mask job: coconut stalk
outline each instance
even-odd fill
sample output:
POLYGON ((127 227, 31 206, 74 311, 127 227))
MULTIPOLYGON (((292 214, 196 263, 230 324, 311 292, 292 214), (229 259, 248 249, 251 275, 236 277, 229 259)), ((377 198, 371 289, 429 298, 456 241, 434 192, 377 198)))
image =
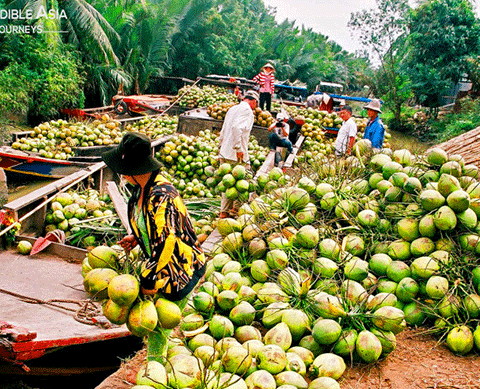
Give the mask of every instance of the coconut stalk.
MULTIPOLYGON (((161 363, 165 362, 167 354, 168 338, 173 329, 165 329, 157 325, 156 329, 148 334, 147 339, 147 361, 157 361, 161 363)), ((182 312, 189 301, 190 294, 181 300, 175 302, 179 307, 182 312)))

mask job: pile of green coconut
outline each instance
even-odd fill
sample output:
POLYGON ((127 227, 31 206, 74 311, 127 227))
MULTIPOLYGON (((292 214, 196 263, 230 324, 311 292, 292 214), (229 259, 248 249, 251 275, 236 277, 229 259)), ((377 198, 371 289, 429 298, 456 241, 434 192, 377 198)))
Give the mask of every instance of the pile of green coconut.
MULTIPOLYGON (((258 186, 257 196, 253 196, 240 207, 237 218, 218 220, 217 225, 221 238, 210 254, 205 279, 193 293, 180 322, 180 336, 170 338, 167 356, 161 360, 149 359, 138 375, 136 389, 168 387, 174 388, 285 389, 307 389, 340 388, 339 380, 349 363, 374 363, 396 349, 396 335, 409 326, 423 326, 436 335, 455 353, 463 355, 480 349, 480 290, 480 228, 477 223, 480 212, 479 168, 465 164, 461 156, 447 154, 439 148, 430 149, 425 155, 414 155, 406 149, 373 153, 361 140, 355 148, 356 156, 306 167, 298 177, 277 177, 282 173, 274 169, 271 173, 277 184, 258 186)), ((149 298, 139 296, 139 301, 149 298)))

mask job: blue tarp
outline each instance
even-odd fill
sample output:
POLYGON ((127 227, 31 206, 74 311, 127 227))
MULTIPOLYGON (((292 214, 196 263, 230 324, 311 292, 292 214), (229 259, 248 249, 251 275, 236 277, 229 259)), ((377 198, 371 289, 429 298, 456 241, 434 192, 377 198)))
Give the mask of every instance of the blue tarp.
POLYGON ((289 89, 292 90, 300 91, 302 92, 301 95, 305 97, 307 96, 307 89, 304 87, 293 86, 281 84, 274 84, 275 88, 289 89))

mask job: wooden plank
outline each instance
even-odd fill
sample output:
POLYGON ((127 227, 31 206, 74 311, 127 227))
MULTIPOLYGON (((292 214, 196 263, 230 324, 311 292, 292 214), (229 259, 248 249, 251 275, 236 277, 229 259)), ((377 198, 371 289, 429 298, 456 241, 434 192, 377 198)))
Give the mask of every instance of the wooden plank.
POLYGON ((268 174, 268 173, 274 166, 275 150, 270 150, 270 151, 261 167, 258 170, 255 176, 256 179, 261 174, 268 174))
POLYGON ((109 180, 106 184, 106 189, 109 194, 112 201, 114 205, 116 211, 123 225, 126 229, 129 235, 131 231, 130 225, 128 219, 128 208, 126 203, 120 192, 116 183, 109 180))
POLYGON ((9 323, 0 320, 0 336, 5 336, 12 341, 17 342, 22 342, 29 341, 35 339, 37 335, 36 332, 29 331, 28 329, 21 327, 12 325, 9 323))
MULTIPOLYGON (((73 246, 68 245, 54 242, 52 242, 48 247, 43 250, 42 249, 42 253, 56 256, 67 260, 74 263, 82 263, 84 259, 87 254, 87 250, 73 246)), ((38 238, 24 235, 20 235, 15 239, 18 241, 22 240, 26 240, 33 244, 38 238)), ((35 259, 35 255, 31 257, 35 259)))
POLYGON ((202 247, 203 250, 207 255, 211 253, 222 240, 222 237, 219 232, 216 228, 210 234, 207 239, 203 242, 202 247))
POLYGON ((302 134, 297 140, 293 148, 293 152, 290 154, 285 162, 283 168, 288 169, 292 168, 295 159, 297 155, 300 150, 302 145, 305 138, 302 134))

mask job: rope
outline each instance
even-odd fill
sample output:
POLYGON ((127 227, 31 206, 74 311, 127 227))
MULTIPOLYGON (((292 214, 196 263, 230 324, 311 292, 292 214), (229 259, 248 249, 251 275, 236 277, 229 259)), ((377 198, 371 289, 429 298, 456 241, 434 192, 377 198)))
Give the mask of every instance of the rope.
POLYGON ((62 299, 55 299, 43 300, 23 295, 0 288, 0 292, 17 298, 27 303, 47 305, 53 307, 65 310, 74 313, 74 319, 81 323, 89 325, 96 325, 103 328, 111 328, 110 322, 103 317, 101 308, 89 299, 84 300, 62 299), (77 305, 80 307, 76 309, 59 304, 60 303, 64 303, 77 305))

